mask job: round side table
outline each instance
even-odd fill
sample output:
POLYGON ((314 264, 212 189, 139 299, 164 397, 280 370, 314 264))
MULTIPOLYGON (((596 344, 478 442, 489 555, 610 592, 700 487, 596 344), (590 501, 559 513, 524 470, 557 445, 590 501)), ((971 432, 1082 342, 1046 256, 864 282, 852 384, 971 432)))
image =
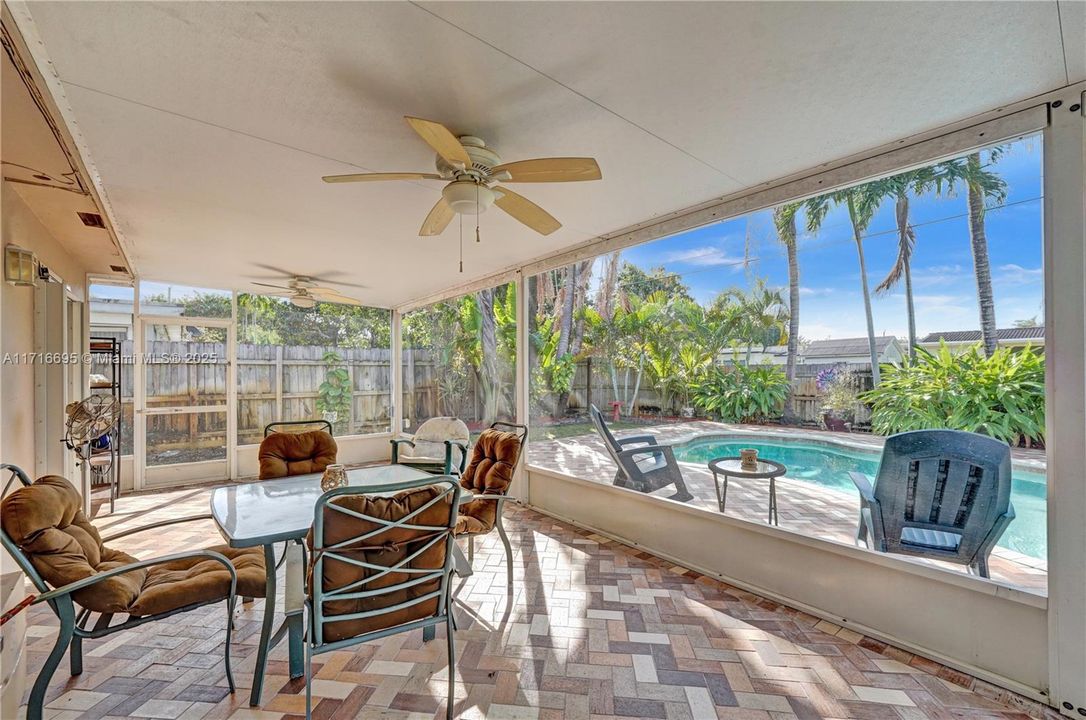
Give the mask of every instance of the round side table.
POLYGON ((775 461, 759 458, 754 470, 743 469, 740 457, 730 456, 711 459, 707 465, 714 476, 714 485, 717 495, 719 510, 723 513, 725 509, 729 477, 752 479, 769 479, 769 502, 768 523, 779 526, 777 509, 776 488, 776 478, 785 474, 787 470, 784 465, 775 461))

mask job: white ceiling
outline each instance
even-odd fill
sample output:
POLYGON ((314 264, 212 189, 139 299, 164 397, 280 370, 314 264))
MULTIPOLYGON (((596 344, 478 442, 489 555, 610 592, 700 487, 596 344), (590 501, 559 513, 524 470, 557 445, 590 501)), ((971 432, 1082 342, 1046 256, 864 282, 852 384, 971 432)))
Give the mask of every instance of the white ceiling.
POLYGON ((59 77, 142 277, 243 290, 256 262, 281 266, 303 275, 336 270, 369 287, 352 293, 368 303, 395 305, 675 210, 873 147, 1086 78, 1083 2, 876 3, 70 3, 32 2, 29 10, 59 77), (328 186, 320 175, 358 171, 432 170, 434 156, 401 119, 407 114, 440 120, 455 132, 482 136, 509 160, 551 155, 593 155, 599 160, 605 180, 595 183, 515 186, 565 223, 563 229, 544 239, 495 210, 482 216, 483 243, 465 242, 465 274, 457 273, 457 223, 438 238, 417 238, 418 226, 439 195, 440 184, 398 183, 328 186))

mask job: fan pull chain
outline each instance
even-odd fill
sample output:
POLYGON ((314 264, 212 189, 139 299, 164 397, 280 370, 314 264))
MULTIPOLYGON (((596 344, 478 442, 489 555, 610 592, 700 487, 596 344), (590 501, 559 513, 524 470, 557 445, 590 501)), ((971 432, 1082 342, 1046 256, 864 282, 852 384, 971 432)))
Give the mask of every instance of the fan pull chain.
POLYGON ((460 254, 459 265, 459 272, 463 274, 463 218, 462 213, 459 217, 459 229, 460 227, 459 236, 460 254))
POLYGON ((476 182, 476 226, 475 230, 476 242, 479 243, 480 241, 480 232, 479 228, 480 220, 479 193, 479 184, 480 183, 476 182))

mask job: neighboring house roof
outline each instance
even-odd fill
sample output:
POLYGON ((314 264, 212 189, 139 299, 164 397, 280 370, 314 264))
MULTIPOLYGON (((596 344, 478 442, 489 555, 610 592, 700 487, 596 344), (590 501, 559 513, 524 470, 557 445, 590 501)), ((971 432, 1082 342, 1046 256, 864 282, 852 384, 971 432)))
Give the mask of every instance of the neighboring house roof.
MULTIPOLYGON (((950 331, 929 333, 918 342, 924 344, 936 344, 941 340, 950 343, 965 343, 980 342, 982 339, 980 330, 967 330, 963 331, 950 331)), ((1021 327, 997 329, 997 341, 1028 340, 1043 340, 1045 336, 1045 326, 1034 326, 1032 327, 1021 327)))
MULTIPOLYGON (((803 354, 807 360, 822 357, 861 356, 866 357, 869 353, 868 337, 859 337, 857 338, 843 338, 811 341, 803 354)), ((897 338, 893 336, 875 337, 876 352, 880 355, 892 345, 898 345, 897 338)))

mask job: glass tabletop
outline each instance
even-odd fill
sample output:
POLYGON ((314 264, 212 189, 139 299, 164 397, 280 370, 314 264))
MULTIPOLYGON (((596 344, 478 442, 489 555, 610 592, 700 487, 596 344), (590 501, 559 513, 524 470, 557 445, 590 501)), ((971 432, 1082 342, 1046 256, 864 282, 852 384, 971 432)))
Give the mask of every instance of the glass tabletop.
POLYGON ((724 457, 710 460, 708 464, 711 470, 729 475, 740 477, 776 477, 787 471, 784 465, 775 461, 759 458, 753 468, 744 468, 740 457, 724 457))
MULTIPOLYGON (((213 489, 211 496, 211 513, 221 532, 231 547, 252 547, 287 540, 304 538, 312 524, 316 501, 323 493, 320 484, 322 473, 232 485, 213 489)), ((402 465, 388 465, 347 470, 348 485, 363 487, 412 481, 434 476, 421 470, 402 465)), ((462 491, 461 502, 471 495, 462 491)))

